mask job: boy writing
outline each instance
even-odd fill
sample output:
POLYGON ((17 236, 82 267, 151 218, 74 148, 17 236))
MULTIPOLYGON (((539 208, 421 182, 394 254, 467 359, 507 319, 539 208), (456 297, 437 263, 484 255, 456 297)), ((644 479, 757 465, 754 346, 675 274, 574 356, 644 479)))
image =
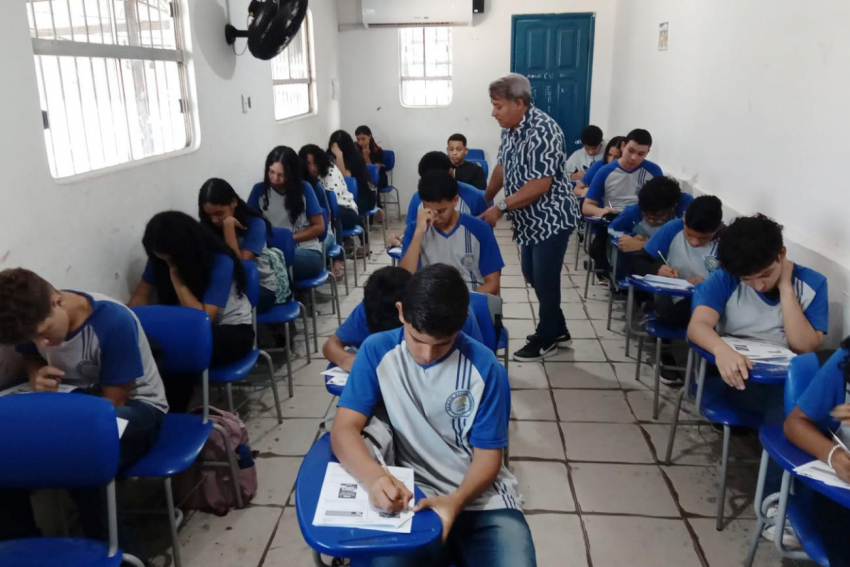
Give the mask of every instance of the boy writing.
POLYGON ((455 171, 455 178, 460 182, 468 184, 482 191, 486 189, 486 179, 483 168, 474 163, 467 162, 465 158, 468 153, 467 140, 463 134, 455 133, 448 138, 447 147, 447 153, 451 161, 455 171))
POLYGON ((638 192, 638 203, 627 206, 624 210, 609 226, 609 231, 623 233, 619 239, 618 248, 627 253, 638 251, 642 249, 651 236, 657 233, 666 222, 674 218, 681 218, 688 205, 693 199, 692 195, 682 193, 678 182, 671 178, 663 176, 649 180, 638 192))
POLYGON ((570 175, 571 181, 576 181, 581 180, 587 169, 595 162, 605 157, 600 150, 603 148, 603 133, 601 129, 594 125, 588 125, 582 130, 580 139, 583 147, 575 151, 569 156, 566 166, 566 170, 570 175))

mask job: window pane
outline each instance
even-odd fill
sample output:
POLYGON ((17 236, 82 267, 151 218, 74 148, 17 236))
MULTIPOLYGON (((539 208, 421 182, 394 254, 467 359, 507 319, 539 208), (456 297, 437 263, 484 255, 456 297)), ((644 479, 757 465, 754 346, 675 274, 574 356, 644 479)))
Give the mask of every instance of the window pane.
POLYGON ((284 51, 271 60, 272 66, 273 92, 275 116, 275 120, 282 120, 309 113, 313 111, 312 93, 313 83, 310 57, 309 12, 298 32, 284 51))
POLYGON ((308 113, 311 111, 310 104, 309 90, 310 88, 308 84, 274 85, 274 100, 275 116, 276 120, 281 120, 308 113))
POLYGON ((401 90, 402 103, 407 106, 443 106, 450 103, 452 96, 451 28, 445 27, 419 27, 417 28, 403 28, 399 30, 401 90))

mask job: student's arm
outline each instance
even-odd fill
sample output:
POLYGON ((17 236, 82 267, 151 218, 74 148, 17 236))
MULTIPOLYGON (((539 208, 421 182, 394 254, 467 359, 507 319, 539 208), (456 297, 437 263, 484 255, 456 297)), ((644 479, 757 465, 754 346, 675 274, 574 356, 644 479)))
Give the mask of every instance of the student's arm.
POLYGON ((476 292, 499 295, 501 271, 505 265, 498 244, 492 231, 488 226, 476 220, 467 226, 479 243, 479 252, 478 263, 479 269, 484 278, 484 283, 477 288, 476 292))
POLYGON ((812 352, 821 346, 824 333, 815 329, 805 314, 794 290, 793 273, 794 263, 783 256, 780 276, 778 285, 783 315, 783 322, 787 341, 790 349, 798 354, 812 352))
POLYGON ((500 271, 484 275, 484 283, 479 286, 475 291, 479 293, 486 293, 494 295, 499 295, 500 291, 500 278, 501 274, 500 271))
MULTIPOLYGON (((823 462, 827 464, 829 454, 836 445, 834 441, 826 437, 799 407, 795 407, 785 420, 783 428, 786 436, 793 444, 823 462)), ((850 482, 850 456, 839 448, 832 455, 831 463, 838 476, 846 482, 850 482)))
POLYGON ((317 239, 324 234, 324 217, 320 214, 309 217, 310 223, 308 227, 296 232, 293 236, 296 243, 310 240, 317 239))
POLYGON ((181 306, 206 311, 212 320, 218 312, 218 306, 213 306, 214 312, 207 311, 206 306, 202 301, 198 299, 183 281, 175 267, 170 267, 170 277, 179 302, 181 306))
POLYGON ((433 220, 433 211, 423 208, 417 211, 416 225, 407 225, 403 239, 403 247, 404 253, 399 266, 411 273, 415 273, 418 270, 422 244, 422 240, 433 220))
MULTIPOLYGON (((46 361, 37 354, 26 354, 23 359, 23 365, 28 377, 29 384, 33 391, 38 392, 56 392, 63 377, 64 373, 61 369, 48 365, 46 361)), ((36 350, 33 345, 32 350, 36 350)))
POLYGON ((618 241, 618 246, 620 250, 627 253, 631 253, 641 251, 644 247, 648 239, 642 235, 631 235, 625 234, 620 237, 618 241))
POLYGON ((130 307, 142 306, 150 304, 152 293, 152 285, 144 280, 140 280, 140 281, 127 304, 130 307))
POLYGON ((504 175, 502 163, 498 163, 493 170, 485 193, 485 200, 489 203, 493 201, 496 195, 504 186, 504 175))
POLYGON ((225 242, 235 253, 239 258, 246 260, 254 260, 255 254, 250 250, 246 250, 240 249, 237 233, 237 230, 247 230, 235 217, 227 217, 222 224, 222 230, 225 242))
POLYGON ((101 395, 112 403, 114 407, 123 407, 129 399, 130 394, 135 384, 135 381, 129 383, 116 385, 101 385, 101 395))
POLYGON ((345 346, 335 333, 326 341, 323 347, 323 353, 326 359, 330 362, 345 370, 350 372, 355 358, 355 353, 349 352, 345 349, 345 346))
POLYGON ((577 198, 585 198, 588 191, 588 187, 582 181, 578 181, 574 187, 573 191, 577 198))
POLYGON ((708 305, 698 305, 693 312, 688 327, 688 338, 693 342, 709 352, 715 357, 715 363, 722 378, 726 384, 740 390, 745 390, 745 382, 748 378, 748 373, 753 367, 753 363, 746 357, 738 353, 722 340, 714 329, 720 318, 720 313, 708 305))
POLYGON ((605 203, 605 184, 609 175, 611 170, 604 168, 597 172, 594 176, 585 195, 585 200, 582 205, 582 214, 586 216, 597 216, 601 217, 615 211, 605 203))
MULTIPOLYGON (((517 192, 505 198, 505 202, 507 206, 507 210, 512 210, 524 207, 535 202, 550 189, 553 180, 552 176, 530 180, 523 185, 517 192)), ((504 213, 494 205, 490 207, 483 213, 479 217, 491 226, 495 226, 495 223, 502 217, 504 213)))
POLYGON ((604 207, 600 207, 598 202, 588 196, 590 192, 587 192, 582 207, 582 214, 586 216, 595 217, 603 217, 608 214, 616 211, 610 207, 606 206, 604 207))

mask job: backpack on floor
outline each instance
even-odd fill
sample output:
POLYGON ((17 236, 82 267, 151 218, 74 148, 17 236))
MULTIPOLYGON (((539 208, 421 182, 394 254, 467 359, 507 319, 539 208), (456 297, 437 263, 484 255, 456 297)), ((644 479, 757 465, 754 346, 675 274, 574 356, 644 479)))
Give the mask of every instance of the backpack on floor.
MULTIPOLYGON (((215 425, 199 457, 200 461, 228 462, 227 450, 222 432, 217 426, 223 428, 230 441, 230 447, 234 452, 239 471, 237 478, 244 506, 256 495, 258 485, 256 469, 249 443, 248 434, 245 425, 237 415, 211 406, 209 418, 215 425)), ((204 467, 197 464, 188 470, 181 485, 189 494, 185 500, 184 508, 203 510, 222 516, 232 509, 238 507, 230 467, 204 467)), ((196 408, 192 413, 201 413, 202 409, 196 408)))

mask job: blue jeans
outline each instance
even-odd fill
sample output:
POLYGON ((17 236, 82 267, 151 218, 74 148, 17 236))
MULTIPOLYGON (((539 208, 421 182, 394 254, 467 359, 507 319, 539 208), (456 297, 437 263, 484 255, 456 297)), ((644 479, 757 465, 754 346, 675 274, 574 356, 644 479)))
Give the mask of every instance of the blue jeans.
POLYGON ((302 248, 296 248, 295 253, 295 257, 292 265, 293 277, 295 281, 306 279, 313 278, 319 275, 324 268, 324 262, 322 252, 318 250, 302 248))
POLYGON ((458 567, 473 567, 477 566, 498 567, 536 567, 536 555, 530 530, 522 512, 516 510, 502 509, 497 510, 474 512, 463 512, 457 517, 445 546, 436 545, 408 556, 375 558, 371 562, 371 567, 426 567, 454 565, 458 567))
POLYGON ((521 246, 521 267, 524 278, 534 289, 539 302, 539 321, 536 331, 537 337, 544 341, 554 341, 559 336, 567 331, 566 321, 561 308, 561 272, 568 242, 572 228, 556 234, 537 244, 521 246))

